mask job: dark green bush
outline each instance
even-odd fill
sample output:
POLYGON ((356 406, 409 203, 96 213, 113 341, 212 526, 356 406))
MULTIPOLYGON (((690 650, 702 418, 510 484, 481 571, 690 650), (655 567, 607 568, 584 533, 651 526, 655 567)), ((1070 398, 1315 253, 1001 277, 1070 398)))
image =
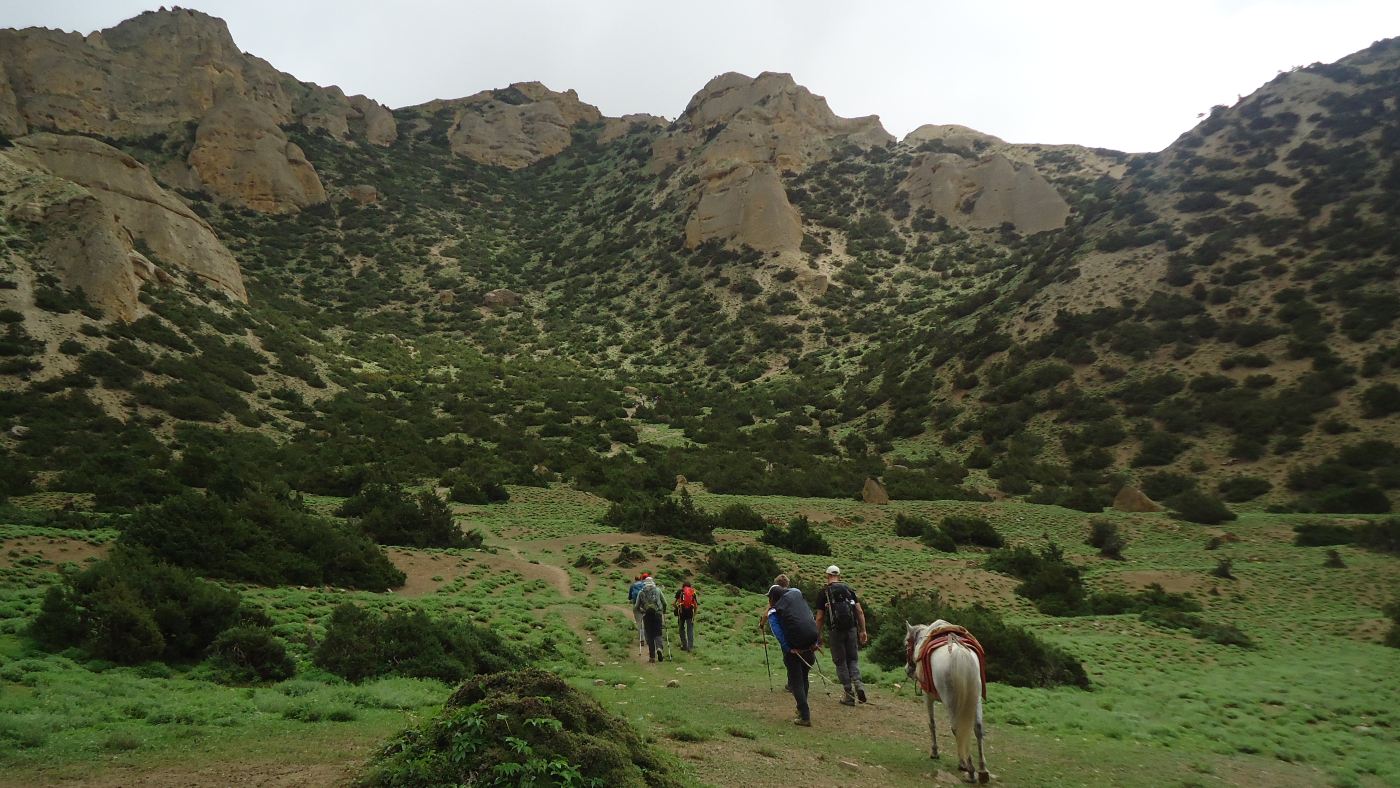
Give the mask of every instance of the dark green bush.
POLYGON ((676 788, 686 783, 671 761, 648 746, 634 727, 559 677, 538 669, 528 668, 471 679, 454 693, 441 713, 417 729, 406 730, 378 752, 356 784, 368 788, 463 785, 480 786, 652 786, 676 788))
POLYGON ((1236 503, 1250 501, 1272 490, 1272 484, 1266 480, 1261 478, 1248 476, 1239 476, 1221 481, 1217 486, 1217 490, 1226 502, 1236 503))
POLYGON ((1193 489, 1178 494, 1166 501, 1173 517, 1195 523, 1213 525, 1236 519, 1236 515, 1232 512, 1218 499, 1193 489))
POLYGON ((1101 556, 1123 561, 1122 550, 1126 545, 1126 538, 1121 535, 1116 522, 1100 518, 1094 518, 1089 521, 1090 532, 1085 544, 1098 548, 1101 556))
POLYGON ((389 484, 368 484, 359 493, 345 501, 338 511, 339 514, 357 517, 358 526, 378 544, 420 547, 479 547, 483 543, 481 534, 474 531, 465 535, 456 524, 448 504, 431 491, 422 492, 415 498, 398 486, 389 484))
POLYGON ((1004 623, 998 614, 984 607, 954 608, 945 604, 937 592, 922 594, 904 593, 895 597, 879 617, 884 624, 873 634, 868 653, 871 659, 889 671, 905 665, 904 622, 924 624, 940 619, 966 627, 981 643, 988 654, 987 681, 1022 687, 1049 687, 1067 685, 1088 689, 1090 683, 1082 664, 1065 650, 1043 642, 1029 630, 1004 623))
POLYGON ((932 549, 947 553, 957 553, 957 543, 949 532, 939 527, 931 526, 922 533, 920 538, 923 544, 932 549))
POLYGON ((725 507, 717 516, 715 527, 749 531, 761 531, 767 524, 763 517, 746 504, 736 503, 725 507))
POLYGON ((769 552, 756 545, 727 546, 710 552, 704 565, 705 572, 720 581, 748 591, 765 592, 781 569, 769 552))
POLYGON ((209 647, 209 660, 215 674, 223 684, 243 684, 261 681, 280 681, 291 677, 295 672, 295 664, 286 652, 285 645, 264 627, 246 626, 236 626, 221 632, 209 647))
POLYGON ((199 658, 220 632, 238 622, 241 600, 237 593, 199 579, 186 570, 161 562, 145 551, 121 545, 105 559, 65 577, 63 583, 49 588, 29 633, 48 648, 80 647, 97 657, 126 665, 152 660, 179 661, 199 658))
POLYGON ((1238 628, 1229 624, 1206 622, 1198 616, 1179 611, 1160 608, 1154 608, 1141 613, 1142 620, 1157 626, 1168 629, 1181 629, 1191 632, 1195 637, 1222 645, 1250 649, 1254 647, 1252 640, 1238 628))
POLYGON ((713 530, 716 526, 716 518, 695 507, 688 493, 683 491, 678 499, 667 496, 652 498, 633 499, 613 504, 601 519, 603 525, 617 528, 624 532, 663 535, 704 544, 714 544, 713 530))
POLYGON ((1308 522, 1294 525, 1294 545, 1306 547, 1352 544, 1356 539, 1356 532, 1352 527, 1334 522, 1308 522))
POLYGON ((894 532, 896 536, 917 538, 922 536, 925 532, 934 528, 931 522, 920 517, 898 513, 895 519, 894 532))
POLYGON ((974 517, 949 516, 942 519, 940 527, 949 535, 956 544, 963 545, 973 545, 994 548, 1002 547, 1005 543, 1003 538, 986 519, 974 517))
POLYGON ((1378 552, 1400 553, 1400 518, 1390 518, 1379 521, 1371 521, 1356 527, 1356 545, 1378 552))
POLYGON ((519 666, 524 655, 489 629, 459 620, 433 620, 420 610, 391 612, 384 616, 345 602, 335 609, 330 619, 325 637, 313 653, 313 664, 353 682, 384 675, 434 678, 447 682, 456 682, 476 674, 503 670, 519 666))
POLYGON ((265 584, 330 585, 377 590, 401 586, 406 576, 391 564, 382 549, 362 534, 310 513, 298 499, 253 490, 242 498, 231 502, 215 495, 187 492, 170 498, 160 505, 141 508, 123 527, 120 543, 142 546, 160 559, 210 576, 265 584))
POLYGON ((813 528, 806 515, 800 515, 789 522, 788 528, 770 524, 766 526, 760 538, 762 542, 800 554, 817 555, 832 555, 830 544, 813 528))

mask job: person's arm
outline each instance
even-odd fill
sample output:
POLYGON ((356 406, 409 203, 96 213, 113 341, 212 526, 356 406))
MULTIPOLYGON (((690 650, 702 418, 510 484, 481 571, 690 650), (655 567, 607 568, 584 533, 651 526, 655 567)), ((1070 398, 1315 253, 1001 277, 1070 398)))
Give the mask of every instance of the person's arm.
POLYGON ((789 652, 789 647, 783 633, 779 618, 775 610, 770 610, 768 617, 769 626, 783 653, 789 652))
POLYGON ((824 645, 824 640, 823 636, 825 615, 824 614, 827 598, 827 593, 825 587, 817 594, 816 603, 815 620, 818 637, 818 645, 824 645))
POLYGON ((858 629, 859 644, 863 646, 867 644, 869 639, 866 626, 866 621, 862 605, 857 601, 854 606, 858 629))

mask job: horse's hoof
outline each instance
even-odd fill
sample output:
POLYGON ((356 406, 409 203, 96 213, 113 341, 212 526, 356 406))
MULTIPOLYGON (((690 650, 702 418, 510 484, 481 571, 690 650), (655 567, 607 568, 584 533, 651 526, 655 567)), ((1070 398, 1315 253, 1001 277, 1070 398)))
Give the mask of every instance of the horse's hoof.
POLYGON ((939 753, 935 750, 930 753, 929 758, 935 760, 939 758, 939 753))
POLYGON ((989 772, 985 770, 978 771, 977 779, 979 784, 985 784, 989 782, 990 778, 989 772))

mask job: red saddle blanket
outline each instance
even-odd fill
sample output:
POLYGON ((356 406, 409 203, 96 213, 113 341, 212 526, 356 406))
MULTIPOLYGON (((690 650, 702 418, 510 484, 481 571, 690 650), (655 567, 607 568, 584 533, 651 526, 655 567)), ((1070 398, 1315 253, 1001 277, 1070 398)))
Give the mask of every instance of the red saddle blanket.
POLYGON ((915 646, 911 642, 907 648, 907 661, 922 669, 919 681, 921 689, 932 696, 936 701, 940 699, 932 677, 931 661, 933 653, 954 639, 973 650, 977 655, 979 664, 982 700, 986 701, 986 660, 984 648, 971 633, 961 626, 949 625, 932 631, 925 637, 917 655, 913 654, 915 646))

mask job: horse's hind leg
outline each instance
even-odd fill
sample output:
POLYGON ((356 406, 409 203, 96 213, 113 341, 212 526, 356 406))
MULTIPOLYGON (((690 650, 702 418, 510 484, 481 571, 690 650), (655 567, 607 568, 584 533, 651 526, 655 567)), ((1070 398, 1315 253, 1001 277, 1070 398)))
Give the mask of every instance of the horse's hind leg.
POLYGON ((983 742, 984 734, 982 705, 980 697, 977 703, 976 721, 974 727, 978 749, 978 760, 977 781, 984 784, 989 781, 990 775, 986 767, 983 742))
POLYGON ((930 759, 937 759, 939 755, 936 733, 936 727, 934 705, 934 696, 930 693, 924 694, 931 738, 931 745, 930 759))

